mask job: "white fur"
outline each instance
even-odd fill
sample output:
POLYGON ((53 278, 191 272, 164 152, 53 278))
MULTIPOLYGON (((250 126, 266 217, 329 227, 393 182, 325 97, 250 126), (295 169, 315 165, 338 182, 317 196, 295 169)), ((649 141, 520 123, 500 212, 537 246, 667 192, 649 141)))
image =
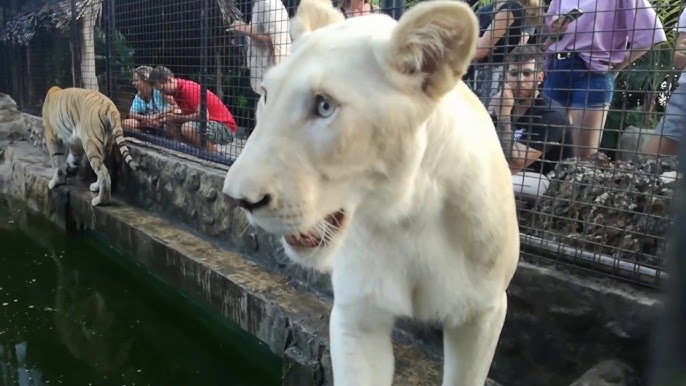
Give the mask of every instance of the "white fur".
MULTIPOLYGON (((289 257, 304 265, 331 272, 335 299, 330 324, 331 352, 336 386, 390 386, 394 371, 391 332, 395 318, 402 316, 442 324, 444 331, 444 385, 483 386, 506 314, 506 289, 516 268, 519 251, 518 227, 509 170, 490 119, 484 107, 460 79, 476 49, 477 23, 473 12, 459 1, 426 1, 407 12, 398 23, 382 14, 337 21, 312 31, 307 20, 299 21, 298 39, 290 56, 266 74, 256 116, 257 124, 242 153, 226 175, 223 192, 232 198, 257 203, 267 194, 271 197, 268 205, 246 212, 250 222, 276 235, 297 234, 311 229, 336 234, 331 243, 308 251, 282 243, 289 257), (327 118, 316 116, 315 95, 327 95, 337 109, 327 118), (347 219, 338 233, 321 220, 340 209, 346 210, 347 219)), ((307 18, 312 2, 303 2, 295 18, 307 18)))

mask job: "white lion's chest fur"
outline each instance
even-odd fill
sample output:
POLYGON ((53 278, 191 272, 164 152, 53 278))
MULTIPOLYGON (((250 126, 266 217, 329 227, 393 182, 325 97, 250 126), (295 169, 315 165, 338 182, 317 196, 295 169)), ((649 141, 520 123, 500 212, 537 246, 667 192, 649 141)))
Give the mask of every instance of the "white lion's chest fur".
POLYGON ((411 233, 397 232, 397 228, 383 234, 369 233, 369 229, 351 229, 346 241, 334 259, 332 278, 337 302, 359 305, 365 304, 400 317, 412 317, 427 321, 460 323, 480 307, 487 307, 493 295, 472 283, 473 271, 460 251, 456 250, 435 233, 429 230, 412 229, 411 233))
MULTIPOLYGON (((469 103, 464 103, 464 94, 455 93, 445 101, 452 106, 447 113, 431 120, 430 124, 445 126, 445 130, 431 130, 432 134, 442 138, 428 138, 428 154, 432 154, 425 162, 431 170, 422 169, 409 185, 394 192, 399 197, 406 193, 406 198, 396 198, 399 207, 409 206, 408 214, 401 222, 380 224, 378 219, 384 217, 384 210, 379 210, 367 217, 358 213, 333 260, 332 279, 337 303, 362 304, 381 309, 397 316, 412 317, 427 321, 461 323, 476 312, 491 307, 509 281, 518 257, 516 218, 511 188, 507 180, 484 169, 488 164, 470 163, 469 158, 477 152, 501 152, 492 129, 481 116, 469 113, 469 103), (445 209, 447 201, 477 215, 461 217, 445 209), (479 264, 481 257, 495 259, 494 268, 489 269, 479 264), (480 229, 503 229, 492 240, 480 229), (468 128, 456 134, 454 129, 457 117, 461 117, 460 126, 468 128), (469 169, 469 173, 460 174, 458 166, 469 169), (438 150, 434 147, 438 142, 448 148, 438 150), (493 247, 493 242, 506 248, 493 247), (448 193, 457 191, 464 193, 459 195, 448 193), (436 185, 447 187, 437 190, 436 185), (454 134, 460 139, 452 141, 454 134)), ((393 207, 390 191, 380 195, 379 203, 386 200, 387 207, 393 207)))

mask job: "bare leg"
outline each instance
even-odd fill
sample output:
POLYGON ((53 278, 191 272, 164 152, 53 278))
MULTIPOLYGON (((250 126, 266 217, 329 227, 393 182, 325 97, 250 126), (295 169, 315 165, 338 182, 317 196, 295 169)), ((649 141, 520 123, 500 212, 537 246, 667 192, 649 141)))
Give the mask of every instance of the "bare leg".
POLYGON ((187 122, 181 125, 181 133, 185 141, 195 146, 199 146, 201 142, 201 139, 194 125, 195 124, 191 122, 187 122))
POLYGON ((679 142, 669 138, 659 135, 653 135, 648 141, 645 145, 644 149, 644 153, 656 157, 660 155, 664 155, 675 156, 679 154, 679 142))
MULTIPOLYGON (((202 139, 196 127, 190 122, 185 122, 181 127, 181 132, 183 137, 185 141, 197 147, 201 147, 202 139)), ((210 141, 206 141, 206 150, 213 152, 217 152, 218 148, 216 144, 210 141)))
POLYGON ((443 325, 444 342, 444 363, 443 386, 483 386, 487 377, 505 319, 507 306, 507 298, 504 292, 501 300, 496 307, 466 323, 459 326, 443 325))
POLYGON ((179 126, 177 124, 171 123, 165 123, 164 126, 165 133, 166 137, 170 139, 177 140, 179 139, 177 134, 179 130, 179 126))
POLYGON ((590 108, 578 109, 570 108, 568 114, 572 123, 573 130, 572 132, 577 156, 584 159, 599 151, 600 143, 602 138, 603 128, 607 117, 609 105, 601 108, 590 108))

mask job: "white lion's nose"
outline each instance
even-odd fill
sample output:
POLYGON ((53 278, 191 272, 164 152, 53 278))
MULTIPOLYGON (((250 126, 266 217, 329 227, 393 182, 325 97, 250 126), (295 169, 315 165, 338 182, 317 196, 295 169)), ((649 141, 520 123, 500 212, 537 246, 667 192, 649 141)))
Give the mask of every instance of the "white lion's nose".
POLYGON ((248 199, 244 198, 239 198, 228 195, 227 196, 231 205, 240 207, 247 210, 252 212, 252 211, 263 207, 268 206, 271 201, 271 195, 266 194, 258 201, 253 202, 248 199))
POLYGON ((223 184, 222 193, 227 196, 231 205, 240 207, 252 212, 253 211, 270 205, 275 197, 262 182, 265 180, 262 175, 252 168, 243 168, 236 162, 227 173, 223 184))

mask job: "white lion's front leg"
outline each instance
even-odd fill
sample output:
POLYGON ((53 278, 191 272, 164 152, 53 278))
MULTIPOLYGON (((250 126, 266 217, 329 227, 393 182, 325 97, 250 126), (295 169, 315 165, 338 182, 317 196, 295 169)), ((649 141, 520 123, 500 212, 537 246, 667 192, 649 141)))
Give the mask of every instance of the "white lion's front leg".
POLYGON ((507 297, 503 292, 502 299, 496 307, 460 326, 443 325, 444 355, 444 363, 443 386, 483 386, 487 377, 501 331, 504 323, 507 306, 507 297))
POLYGON ((335 386, 391 386, 394 370, 394 361, 391 336, 394 320, 393 316, 371 307, 352 305, 341 306, 334 303, 330 323, 330 335, 331 355, 335 386))

